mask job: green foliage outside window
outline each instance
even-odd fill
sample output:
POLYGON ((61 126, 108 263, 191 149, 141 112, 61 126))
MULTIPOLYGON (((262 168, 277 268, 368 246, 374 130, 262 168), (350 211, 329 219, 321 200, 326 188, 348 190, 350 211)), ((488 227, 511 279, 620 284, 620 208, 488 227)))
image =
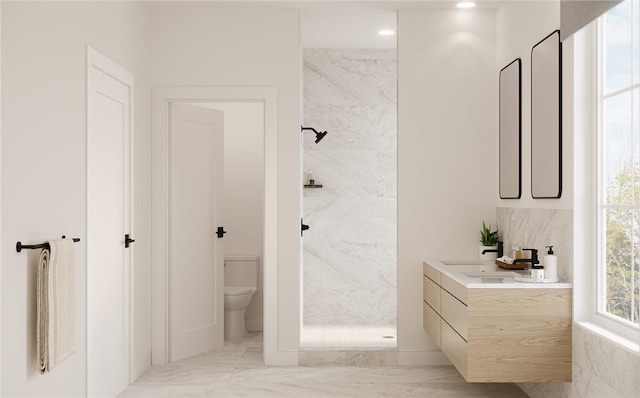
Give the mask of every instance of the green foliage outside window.
MULTIPOLYGON (((606 219, 606 311, 626 320, 637 324, 639 319, 640 255, 640 210, 615 208, 607 208, 605 215, 606 219)), ((621 171, 609 185, 606 200, 608 204, 635 203, 639 200, 640 168, 636 162, 635 167, 630 164, 621 171)))

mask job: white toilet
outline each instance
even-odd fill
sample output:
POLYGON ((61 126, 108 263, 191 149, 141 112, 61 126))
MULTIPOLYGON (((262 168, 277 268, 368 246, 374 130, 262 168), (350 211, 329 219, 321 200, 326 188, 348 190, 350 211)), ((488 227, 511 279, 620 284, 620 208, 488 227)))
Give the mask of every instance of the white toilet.
POLYGON ((258 265, 259 261, 258 257, 225 257, 224 278, 224 340, 235 340, 240 339, 246 336, 245 319, 245 311, 257 289, 258 275, 258 265))

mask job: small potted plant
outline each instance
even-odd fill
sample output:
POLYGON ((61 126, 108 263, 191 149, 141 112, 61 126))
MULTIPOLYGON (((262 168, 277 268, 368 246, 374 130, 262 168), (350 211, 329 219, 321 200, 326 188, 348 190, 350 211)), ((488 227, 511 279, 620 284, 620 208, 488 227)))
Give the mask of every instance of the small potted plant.
POLYGON ((497 258, 497 245, 499 238, 499 233, 497 229, 495 231, 491 231, 491 225, 487 226, 483 220, 483 226, 481 232, 481 244, 479 248, 479 254, 481 260, 495 261, 497 258))

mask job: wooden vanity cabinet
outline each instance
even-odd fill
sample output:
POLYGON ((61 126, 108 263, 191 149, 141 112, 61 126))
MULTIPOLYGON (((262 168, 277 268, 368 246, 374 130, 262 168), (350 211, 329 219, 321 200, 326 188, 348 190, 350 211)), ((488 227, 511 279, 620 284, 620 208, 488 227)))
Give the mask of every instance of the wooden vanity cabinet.
POLYGON ((467 288, 425 262, 423 266, 423 327, 468 382, 532 382, 571 381, 571 300, 572 294, 570 288, 467 288))

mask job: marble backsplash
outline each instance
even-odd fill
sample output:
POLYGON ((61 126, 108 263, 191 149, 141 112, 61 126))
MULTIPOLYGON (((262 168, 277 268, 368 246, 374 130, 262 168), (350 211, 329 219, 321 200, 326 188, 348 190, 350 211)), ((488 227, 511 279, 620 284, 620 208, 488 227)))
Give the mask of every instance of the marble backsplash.
POLYGON ((304 54, 304 125, 329 132, 320 143, 314 144, 315 134, 303 133, 304 169, 305 184, 311 172, 317 184, 323 184, 323 189, 304 189, 304 221, 312 227, 304 235, 303 279, 303 324, 328 325, 354 324, 363 325, 396 325, 396 202, 396 136, 397 132, 396 107, 396 49, 305 49, 304 54))
POLYGON ((545 209, 497 207, 496 212, 496 219, 501 238, 504 242, 505 254, 510 252, 512 245, 518 245, 524 248, 533 248, 538 249, 541 263, 546 251, 545 246, 554 245, 554 253, 558 258, 558 273, 559 277, 572 280, 573 274, 573 211, 562 209, 545 209))

